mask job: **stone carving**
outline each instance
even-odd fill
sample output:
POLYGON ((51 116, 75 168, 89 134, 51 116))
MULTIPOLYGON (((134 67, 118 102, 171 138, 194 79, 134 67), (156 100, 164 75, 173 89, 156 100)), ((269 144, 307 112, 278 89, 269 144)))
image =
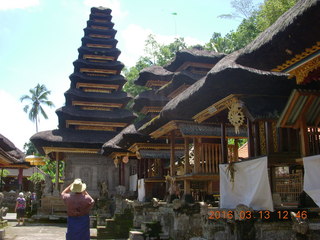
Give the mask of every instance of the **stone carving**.
POLYGON ((45 176, 45 180, 43 192, 44 196, 52 195, 53 190, 53 186, 52 179, 47 173, 45 176))
POLYGON ((108 189, 107 185, 105 181, 104 181, 100 183, 100 197, 103 198, 108 198, 108 189))

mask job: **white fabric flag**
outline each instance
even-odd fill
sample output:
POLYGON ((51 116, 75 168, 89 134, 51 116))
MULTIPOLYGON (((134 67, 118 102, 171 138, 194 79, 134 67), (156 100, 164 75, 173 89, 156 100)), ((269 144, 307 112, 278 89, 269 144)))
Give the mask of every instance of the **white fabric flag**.
POLYGON ((312 156, 303 158, 304 170, 304 190, 313 200, 319 207, 320 205, 320 155, 314 155, 316 156, 312 156))
POLYGON ((230 182, 230 173, 226 170, 229 164, 219 164, 220 176, 220 208, 224 208, 233 209, 239 204, 243 204, 252 208, 255 210, 267 210, 274 211, 272 198, 267 168, 267 157, 263 157, 257 159, 234 163, 234 167, 235 171, 234 176, 234 182, 230 182))
POLYGON ((145 186, 144 179, 139 179, 138 182, 138 201, 144 202, 145 200, 145 186))
POLYGON ((129 190, 132 191, 136 191, 137 189, 137 174, 133 174, 135 175, 131 175, 129 178, 129 190))

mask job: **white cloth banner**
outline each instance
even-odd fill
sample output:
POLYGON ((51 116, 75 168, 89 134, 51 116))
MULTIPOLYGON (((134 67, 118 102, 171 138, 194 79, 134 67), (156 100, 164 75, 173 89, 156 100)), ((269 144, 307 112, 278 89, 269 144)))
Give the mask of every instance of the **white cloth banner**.
POLYGON ((304 190, 313 200, 319 207, 320 205, 320 155, 314 155, 316 156, 312 156, 303 158, 304 170, 304 190))
POLYGON ((136 191, 137 189, 137 174, 133 174, 135 175, 131 175, 129 178, 129 191, 136 191))
POLYGON ((239 162, 233 164, 235 170, 234 177, 234 182, 230 182, 230 174, 227 170, 228 164, 219 164, 220 176, 220 208, 224 208, 233 209, 239 204, 243 204, 252 208, 255 210, 267 210, 274 211, 272 198, 268 175, 267 166, 267 157, 258 158, 258 159, 239 162))
POLYGON ((145 186, 144 179, 139 179, 138 182, 138 201, 144 202, 145 200, 145 186))

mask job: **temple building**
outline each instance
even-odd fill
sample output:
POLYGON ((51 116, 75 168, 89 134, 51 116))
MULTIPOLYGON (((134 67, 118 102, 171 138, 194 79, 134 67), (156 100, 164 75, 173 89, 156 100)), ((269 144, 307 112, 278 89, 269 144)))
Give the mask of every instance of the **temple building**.
MULTIPOLYGON (((38 133, 32 136, 31 140, 42 154, 49 156, 52 160, 61 161, 65 162, 64 180, 65 186, 76 178, 81 178, 87 185, 88 191, 95 197, 99 196, 102 185, 107 186, 107 191, 112 194, 118 184, 118 174, 112 161, 101 154, 101 148, 104 143, 113 137, 135 119, 134 114, 124 108, 130 99, 122 90, 125 80, 120 73, 124 65, 117 59, 121 52, 116 48, 117 42, 115 36, 116 32, 113 28, 111 9, 93 7, 85 29, 81 47, 78 50, 79 54, 78 59, 73 63, 74 71, 70 76, 70 89, 65 92, 66 105, 56 110, 59 121, 58 129, 38 133)), ((59 190, 57 184, 55 189, 59 190)))

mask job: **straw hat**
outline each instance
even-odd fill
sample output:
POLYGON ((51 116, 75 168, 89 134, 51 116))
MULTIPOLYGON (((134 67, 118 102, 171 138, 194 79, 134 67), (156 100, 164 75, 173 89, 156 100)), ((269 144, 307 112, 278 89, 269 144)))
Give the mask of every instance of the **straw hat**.
POLYGON ((86 184, 81 182, 83 181, 79 178, 78 178, 76 179, 75 179, 71 186, 70 191, 71 189, 71 192, 81 193, 81 192, 85 191, 86 187, 86 184))

